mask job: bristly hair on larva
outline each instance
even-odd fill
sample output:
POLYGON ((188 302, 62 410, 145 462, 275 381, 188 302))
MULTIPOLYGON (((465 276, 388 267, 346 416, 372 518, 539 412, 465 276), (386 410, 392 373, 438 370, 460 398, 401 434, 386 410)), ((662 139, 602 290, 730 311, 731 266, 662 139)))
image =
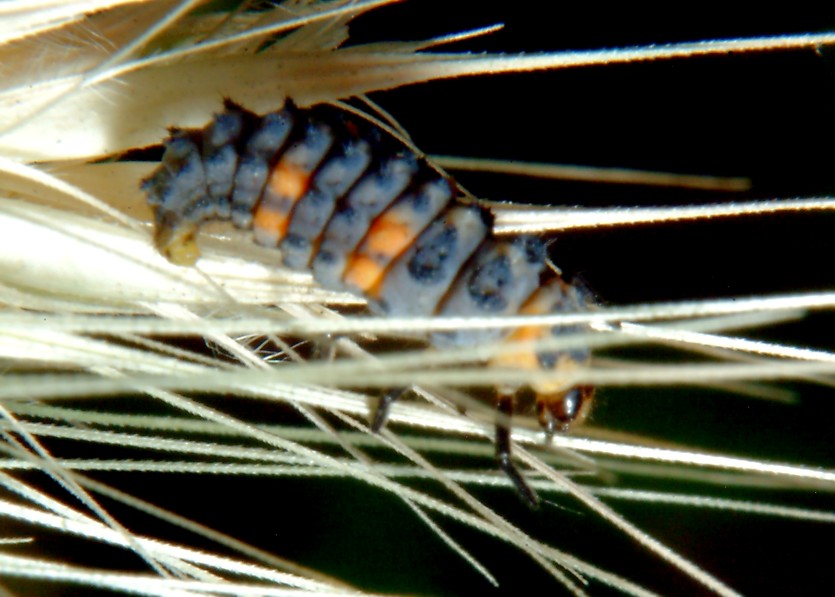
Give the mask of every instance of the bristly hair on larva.
MULTIPOLYGON (((288 268, 312 272, 315 280, 325 288, 352 292, 367 299, 371 313, 387 316, 477 316, 538 315, 584 309, 592 303, 588 292, 546 267, 546 250, 542 239, 527 235, 495 237, 490 211, 463 198, 454 181, 429 165, 425 159, 373 123, 363 121, 330 104, 301 109, 288 100, 281 110, 259 116, 227 99, 224 108, 203 130, 171 130, 160 165, 142 184, 155 217, 155 243, 159 251, 177 265, 193 265, 199 256, 195 235, 202 222, 230 219, 238 228, 251 229, 258 244, 279 249, 279 261, 288 268)), ((574 387, 554 381, 496 387, 496 401, 500 414, 496 432, 496 458, 527 504, 535 507, 539 500, 511 460, 508 422, 518 391, 534 390, 539 421, 549 436, 587 414, 593 393, 591 387, 574 387)), ((492 329, 435 332, 425 335, 429 345, 438 348, 475 346, 492 341, 534 342, 564 332, 564 327, 525 326, 511 331, 492 329)), ((532 371, 569 371, 590 361, 589 349, 553 352, 530 349, 491 357, 486 366, 532 371)), ((394 388, 384 394, 371 421, 377 431, 385 423, 387 408, 404 388, 394 388)))

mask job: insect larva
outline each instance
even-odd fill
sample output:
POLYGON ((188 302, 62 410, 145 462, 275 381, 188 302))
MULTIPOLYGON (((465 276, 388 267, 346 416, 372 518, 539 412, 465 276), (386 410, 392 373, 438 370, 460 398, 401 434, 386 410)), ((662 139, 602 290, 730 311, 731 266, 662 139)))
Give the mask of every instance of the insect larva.
MULTIPOLYGON (((546 249, 536 236, 493 237, 491 213, 482 207, 462 201, 453 181, 442 175, 402 143, 371 124, 354 120, 342 110, 324 105, 302 110, 288 102, 283 109, 260 117, 227 100, 224 111, 202 130, 172 130, 160 165, 142 184, 155 215, 157 248, 172 262, 191 266, 199 256, 194 236, 202 221, 230 218, 237 227, 252 228, 256 242, 280 249, 282 264, 293 269, 312 270, 315 279, 326 288, 348 290, 366 298, 373 313, 399 316, 544 314, 583 308, 589 301, 586 293, 546 268, 546 249)), ((587 387, 570 388, 557 383, 497 388, 498 408, 504 415, 497 424, 496 449, 498 462, 530 506, 538 499, 511 462, 508 423, 516 395, 520 390, 534 390, 539 420, 548 434, 564 429, 587 411, 593 390, 587 387)), ((565 329, 528 326, 509 332, 496 329, 433 333, 426 338, 433 347, 468 346, 496 340, 533 341, 565 329)), ((566 369, 589 361, 588 349, 551 353, 531 350, 493 357, 487 365, 531 370, 566 369)), ((397 391, 384 395, 372 420, 378 430, 397 391)))

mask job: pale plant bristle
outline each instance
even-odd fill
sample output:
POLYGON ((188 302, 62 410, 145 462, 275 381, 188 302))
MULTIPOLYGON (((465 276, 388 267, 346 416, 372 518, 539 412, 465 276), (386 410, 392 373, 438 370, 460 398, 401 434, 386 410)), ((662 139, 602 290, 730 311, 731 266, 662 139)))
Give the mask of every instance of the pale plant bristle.
MULTIPOLYGON (((792 337, 796 326, 824 324, 835 302, 832 284, 763 283, 741 293, 710 290, 683 299, 666 285, 687 277, 641 261, 629 273, 640 288, 583 312, 523 318, 399 319, 369 317, 362 298, 319 288, 310 276, 278 267, 274 251, 254 245, 247 233, 210 225, 198 237, 203 256, 194 269, 170 265, 151 244, 151 214, 137 183, 157 164, 118 159, 123 152, 159 143, 167 127, 201 127, 228 97, 257 112, 278 108, 288 96, 303 107, 434 80, 484 76, 471 104, 492 103, 483 91, 503 73, 540 73, 596 65, 595 77, 607 78, 607 65, 665 61, 721 61, 728 52, 773 57, 799 50, 823 60, 835 34, 815 32, 603 50, 468 54, 445 46, 496 33, 501 27, 476 19, 466 33, 436 29, 429 41, 399 41, 392 25, 366 44, 350 36, 349 21, 393 1, 293 1, 251 12, 199 1, 15 2, 0 7, 0 351, 4 368, 0 397, 5 472, 0 473, 0 517, 9 523, 0 560, 0 588, 71 585, 155 595, 458 591, 514 582, 517 573, 575 594, 594 593, 601 585, 639 596, 680 586, 726 595, 764 585, 732 574, 697 542, 752 550, 757 545, 722 529, 723 519, 744 517, 752 537, 770 523, 819 531, 832 521, 832 453, 815 454, 823 432, 803 434, 805 399, 812 420, 828 410, 815 406, 835 379, 835 356, 825 335, 792 337), (513 434, 517 458, 546 504, 532 515, 516 503, 511 483, 492 466, 493 407, 481 398, 497 385, 534 380, 599 386, 601 405, 589 422, 545 446, 533 416, 516 417, 513 434), (589 324, 589 333, 566 333, 537 347, 552 350, 592 347, 592 366, 538 374, 484 367, 490 356, 531 346, 500 343, 464 350, 429 350, 421 340, 427 330, 518 326, 589 324), (388 429, 372 434, 366 422, 381 388, 412 386, 414 398, 394 404, 388 429), (94 543, 115 553, 113 563, 59 559, 94 543), (706 518, 701 537, 676 537, 675 525, 651 520, 656 510, 694 527, 706 518), (369 580, 345 567, 355 550, 372 561, 369 580), (429 585, 426 571, 445 567, 471 575, 456 585, 449 574, 429 585), (400 586, 380 569, 389 566, 412 573, 400 586), (524 574, 502 568, 523 554, 524 574), (499 563, 473 536, 503 553, 499 563), (357 529, 375 535, 367 551, 357 529), (731 429, 735 418, 760 427, 731 429), (428 530, 424 553, 412 546, 428 530), (38 551, 51 539, 61 548, 38 551)), ((494 208, 498 234, 578 232, 577 254, 606 234, 663 224, 709 230, 698 246, 658 247, 659 264, 712 244, 715 224, 827 214, 835 205, 825 186, 762 196, 755 172, 729 171, 694 174, 663 161, 596 167, 556 165, 511 146, 506 158, 438 156, 434 164, 461 176, 463 190, 494 208), (497 204, 516 183, 519 203, 545 195, 545 207, 497 204), (672 192, 668 206, 633 202, 637 188, 655 198, 672 192), (596 205, 551 196, 557 192, 587 194, 596 205)), ((528 113, 521 81, 483 125, 514 134, 525 119, 528 137, 559 144, 559 115, 528 113)), ((362 109, 406 142, 421 131, 396 121, 403 116, 366 98, 362 109)), ((574 256, 574 270, 600 284, 590 262, 574 256)), ((735 264, 760 270, 756 249, 735 264)), ((796 266, 828 268, 828 253, 796 266)), ((565 244, 561 235, 552 256, 559 268, 565 244)), ((766 572, 776 587, 784 582, 777 570, 766 572)))

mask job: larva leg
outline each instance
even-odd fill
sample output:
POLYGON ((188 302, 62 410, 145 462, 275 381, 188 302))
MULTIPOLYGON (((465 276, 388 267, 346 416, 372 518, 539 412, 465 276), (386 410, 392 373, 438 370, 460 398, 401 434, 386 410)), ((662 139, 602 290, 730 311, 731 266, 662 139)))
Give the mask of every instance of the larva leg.
MULTIPOLYGON (((392 388, 381 395, 371 416, 370 425, 373 432, 377 433, 385 426, 391 405, 407 392, 407 387, 392 388)), ((336 343, 340 337, 335 337, 328 334, 319 339, 314 343, 311 357, 314 360, 325 360, 329 362, 335 359, 337 350, 336 343)))
POLYGON ((395 388, 381 395, 372 417, 371 426, 372 431, 376 433, 380 431, 386 423, 391 405, 397 400, 404 395, 408 388, 395 388))
POLYGON ((499 467, 509 477, 525 504, 532 509, 536 509, 539 504, 539 499, 536 493, 527 483, 522 475, 512 461, 510 439, 510 427, 509 423, 514 409, 514 398, 512 394, 500 393, 498 397, 498 403, 497 408, 499 415, 496 425, 496 456, 499 467))
POLYGON ((536 404, 537 413, 539 422, 545 434, 545 443, 549 444, 552 442, 555 431, 555 426, 554 419, 551 413, 548 409, 544 401, 538 401, 536 404))

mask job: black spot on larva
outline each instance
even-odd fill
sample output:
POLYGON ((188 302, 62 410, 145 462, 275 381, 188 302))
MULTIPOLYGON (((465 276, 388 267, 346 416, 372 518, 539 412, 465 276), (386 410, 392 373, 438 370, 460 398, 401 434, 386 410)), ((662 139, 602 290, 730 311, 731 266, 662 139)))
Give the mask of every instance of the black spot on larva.
POLYGON ((479 309, 492 313, 499 312, 507 308, 507 299, 505 295, 505 290, 512 277, 512 270, 509 258, 505 255, 497 255, 495 258, 483 264, 472 273, 468 282, 467 288, 470 296, 479 309))
POLYGON ((164 185, 170 184, 168 180, 164 181, 160 179, 162 178, 158 172, 156 175, 143 179, 140 184, 140 190, 146 194, 147 202, 151 207, 155 207, 161 204, 161 198, 160 194, 164 188, 164 185))
POLYGON ((316 258, 322 261, 323 263, 328 264, 335 263, 337 260, 337 256, 330 251, 324 250, 317 254, 316 258))
POLYGON ((351 206, 344 203, 338 203, 333 215, 339 214, 340 217, 345 219, 346 223, 352 223, 356 217, 356 213, 355 209, 351 206))
POLYGON ((446 262, 455 249, 458 239, 458 232, 454 226, 447 225, 440 229, 435 235, 423 240, 416 250, 408 265, 409 274, 417 281, 430 284, 444 280, 444 267, 446 262))
POLYGON ((428 193, 422 192, 417 192, 412 195, 411 201, 412 207, 415 212, 419 214, 425 213, 428 209, 430 204, 430 198, 428 193))
MULTIPOLYGON (((561 351, 548 357, 543 361, 543 355, 538 355, 540 363, 545 367, 551 368, 555 367, 558 356, 563 355, 568 359, 572 361, 579 362, 587 361, 590 357, 590 351, 586 348, 582 347, 578 347, 567 350, 561 351)), ((566 326, 553 326, 550 331, 551 336, 555 338, 561 338, 568 335, 588 333, 588 328, 582 325, 570 325, 566 326)), ((579 309, 580 305, 572 304, 560 311, 579 309)))
POLYGON ((214 149, 236 141, 240 136, 243 129, 244 121, 243 114, 238 110, 225 112, 215 116, 204 137, 204 149, 214 149))
POLYGON ((542 264, 546 257, 546 248, 544 243, 537 237, 527 235, 523 235, 514 239, 514 244, 520 248, 524 252, 526 261, 532 264, 542 264))
MULTIPOLYGON (((448 181, 442 178, 435 178, 426 180, 412 186, 409 196, 408 202, 412 212, 419 218, 430 218, 436 216, 454 195, 451 187, 448 181)), ((429 175, 426 171, 422 174, 425 177, 429 175)))
POLYGON ((183 211, 189 216, 194 215, 201 217, 204 213, 213 211, 216 203, 209 198, 210 197, 204 195, 192 203, 193 204, 183 211))
POLYGON ((558 352, 537 352, 537 358, 538 362, 541 367, 546 370, 554 370, 559 354, 558 352))
MULTIPOLYGON (((559 358, 561 357, 568 361, 580 363, 588 361, 591 355, 589 350, 584 348, 575 348, 568 350, 560 351, 538 352, 537 357, 539 363, 542 368, 548 370, 556 369, 559 358)), ((583 333, 589 331, 578 326, 554 326, 551 331, 552 335, 556 337, 561 337, 567 335, 583 333)))
POLYGON ((283 242, 290 247, 294 248, 305 249, 310 245, 310 241, 306 238, 302 236, 297 234, 289 233, 285 238, 283 242))
POLYGON ((332 202, 332 197, 318 188, 310 188, 305 196, 306 201, 312 206, 318 209, 320 209, 326 206, 330 206, 332 202))

